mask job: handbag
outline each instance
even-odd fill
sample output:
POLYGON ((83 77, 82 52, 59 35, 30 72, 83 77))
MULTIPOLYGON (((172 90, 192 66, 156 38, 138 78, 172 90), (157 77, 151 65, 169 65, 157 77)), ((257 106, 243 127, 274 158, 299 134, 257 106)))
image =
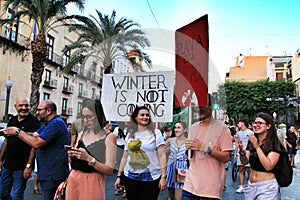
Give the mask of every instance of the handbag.
POLYGON ((55 193, 54 200, 65 200, 66 192, 67 182, 67 178, 65 181, 61 182, 57 189, 55 193))
POLYGON ((180 183, 184 183, 185 181, 186 175, 187 177, 188 170, 186 169, 177 169, 176 167, 175 172, 175 182, 180 183))

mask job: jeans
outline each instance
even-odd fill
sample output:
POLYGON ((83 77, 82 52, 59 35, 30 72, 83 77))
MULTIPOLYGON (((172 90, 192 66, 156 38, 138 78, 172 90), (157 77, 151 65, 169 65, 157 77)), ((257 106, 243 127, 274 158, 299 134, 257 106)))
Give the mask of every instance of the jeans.
POLYGON ((213 198, 201 197, 195 195, 191 193, 184 190, 182 190, 182 200, 218 200, 217 198, 213 198))
POLYGON ((23 170, 10 170, 3 167, 2 169, 1 178, 1 184, 0 195, 2 200, 23 200, 24 198, 24 190, 25 192, 27 180, 23 178, 23 170))
POLYGON ((54 198, 55 193, 57 189, 61 182, 65 181, 63 180, 40 180, 40 184, 42 191, 42 200, 53 200, 54 198))

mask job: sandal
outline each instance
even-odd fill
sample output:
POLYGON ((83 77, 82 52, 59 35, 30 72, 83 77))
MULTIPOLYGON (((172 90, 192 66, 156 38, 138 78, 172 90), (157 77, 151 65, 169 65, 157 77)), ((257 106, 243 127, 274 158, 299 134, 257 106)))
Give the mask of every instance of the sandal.
POLYGON ((38 190, 40 189, 35 189, 34 188, 33 193, 38 195, 42 195, 42 191, 38 190))
POLYGON ((127 198, 126 191, 124 189, 124 192, 122 196, 123 198, 127 198))

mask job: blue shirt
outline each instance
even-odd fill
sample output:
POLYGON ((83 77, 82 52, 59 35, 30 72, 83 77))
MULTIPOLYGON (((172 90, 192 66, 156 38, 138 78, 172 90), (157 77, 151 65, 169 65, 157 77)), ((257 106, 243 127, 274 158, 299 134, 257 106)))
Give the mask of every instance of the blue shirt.
POLYGON ((48 143, 41 147, 36 150, 36 154, 38 170, 38 174, 39 180, 63 180, 69 175, 68 158, 67 152, 64 148, 64 144, 70 144, 70 137, 67 128, 66 123, 57 115, 51 119, 48 123, 42 126, 37 132, 39 133, 39 137, 43 139, 48 143))

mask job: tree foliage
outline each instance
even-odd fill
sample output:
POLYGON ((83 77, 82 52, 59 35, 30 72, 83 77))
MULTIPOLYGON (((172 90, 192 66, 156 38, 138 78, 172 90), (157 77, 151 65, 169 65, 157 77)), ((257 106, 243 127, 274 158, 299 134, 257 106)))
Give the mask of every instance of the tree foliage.
MULTIPOLYGON (((79 39, 73 43, 66 46, 63 50, 64 53, 72 50, 72 54, 68 64, 65 68, 66 73, 76 64, 85 62, 88 58, 94 58, 101 61, 105 69, 105 73, 112 73, 112 61, 118 57, 121 56, 128 58, 127 51, 138 46, 142 48, 150 46, 150 42, 146 37, 144 32, 140 29, 140 25, 128 19, 123 17, 116 21, 116 13, 114 10, 111 15, 106 15, 97 10, 97 17, 90 15, 89 17, 74 15, 70 16, 70 18, 74 18, 80 23, 76 24, 71 24, 69 30, 80 33, 79 39)), ((151 68, 151 61, 148 55, 140 50, 135 51, 145 62, 151 68)), ((134 62, 134 66, 138 65, 138 63, 134 62)))
POLYGON ((219 86, 218 92, 219 94, 219 103, 221 108, 225 110, 228 116, 235 121, 241 118, 245 118, 248 120, 253 120, 256 114, 260 112, 265 112, 271 115, 274 111, 280 116, 285 115, 285 107, 284 102, 273 102, 265 100, 268 98, 283 98, 287 95, 291 97, 294 96, 295 88, 295 84, 291 81, 282 80, 276 81, 262 80, 264 81, 260 81, 249 83, 244 83, 235 81, 227 82, 219 86))

